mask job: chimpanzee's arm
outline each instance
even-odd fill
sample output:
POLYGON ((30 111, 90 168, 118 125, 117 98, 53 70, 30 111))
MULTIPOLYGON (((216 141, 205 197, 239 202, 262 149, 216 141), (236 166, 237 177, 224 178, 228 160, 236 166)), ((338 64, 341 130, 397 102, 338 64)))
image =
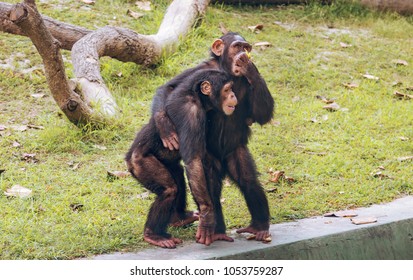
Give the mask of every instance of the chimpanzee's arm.
POLYGON ((215 219, 213 206, 211 197, 208 190, 203 166, 203 162, 206 152, 206 135, 205 131, 206 119, 206 113, 198 99, 192 98, 179 90, 175 90, 168 98, 165 108, 167 114, 175 125, 177 134, 180 142, 180 154, 186 166, 186 171, 192 194, 199 206, 200 216, 200 221, 197 233, 197 242, 207 245, 212 244, 215 230, 215 219))
POLYGON ((165 148, 172 150, 179 150, 179 141, 174 124, 171 121, 165 113, 165 104, 166 100, 172 91, 183 82, 185 78, 186 78, 196 71, 203 68, 210 68, 209 62, 205 62, 193 68, 187 70, 178 75, 168 82, 158 88, 154 97, 152 104, 152 115, 155 120, 155 125, 160 135, 162 141, 165 148))
POLYGON ((250 84, 250 88, 248 96, 250 107, 250 111, 252 119, 257 122, 261 125, 268 123, 272 119, 273 115, 274 105, 274 101, 265 81, 260 74, 258 70, 252 62, 247 65, 247 72, 245 76, 248 80, 250 84))

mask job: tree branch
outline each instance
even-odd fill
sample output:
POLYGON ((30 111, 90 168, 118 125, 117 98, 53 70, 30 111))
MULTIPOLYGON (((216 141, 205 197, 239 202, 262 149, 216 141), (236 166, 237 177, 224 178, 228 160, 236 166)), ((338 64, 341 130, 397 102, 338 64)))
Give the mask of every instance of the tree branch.
MULTIPOLYGON (((41 16, 46 26, 54 38, 59 41, 62 49, 71 50, 74 43, 87 34, 92 31, 82 27, 81 27, 65 23, 58 21, 46 16, 41 16)), ((12 4, 0 2, 0 31, 17 35, 27 36, 25 32, 16 24, 10 20, 9 15, 11 10, 13 6, 12 4)))

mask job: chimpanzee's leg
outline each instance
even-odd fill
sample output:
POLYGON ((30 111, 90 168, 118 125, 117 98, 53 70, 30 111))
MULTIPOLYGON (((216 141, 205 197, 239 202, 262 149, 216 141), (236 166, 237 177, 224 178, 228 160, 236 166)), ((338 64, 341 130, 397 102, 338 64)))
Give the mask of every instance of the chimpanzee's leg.
POLYGON ((166 232, 173 210, 175 204, 178 187, 168 168, 155 157, 151 154, 144 156, 143 155, 138 146, 133 152, 127 162, 129 170, 132 174, 143 186, 157 195, 157 196, 149 211, 145 225, 144 232, 144 240, 151 244, 165 248, 175 248, 177 243, 178 244, 182 242, 179 238, 174 238, 166 232))
POLYGON ((191 211, 186 211, 187 203, 186 195, 187 193, 186 185, 184 175, 184 171, 181 165, 177 164, 170 168, 170 172, 176 183, 178 188, 177 197, 176 197, 174 213, 173 213, 170 221, 170 225, 176 227, 184 226, 198 220, 199 219, 198 214, 191 211))
POLYGON ((214 157, 210 154, 207 154, 203 162, 205 175, 207 182, 209 193, 212 199, 213 204, 214 208, 215 218, 215 229, 213 239, 213 241, 222 240, 231 242, 235 241, 232 238, 226 235, 226 228, 223 214, 222 210, 221 199, 222 187, 223 173, 222 166, 221 162, 214 157))
POLYGON ((248 232, 256 235, 256 240, 263 240, 270 236, 269 231, 269 223, 270 219, 268 201, 261 185, 259 181, 255 163, 247 147, 245 146, 240 146, 226 158, 226 162, 229 175, 238 185, 245 199, 252 218, 251 223, 248 227, 238 230, 237 233, 248 232))

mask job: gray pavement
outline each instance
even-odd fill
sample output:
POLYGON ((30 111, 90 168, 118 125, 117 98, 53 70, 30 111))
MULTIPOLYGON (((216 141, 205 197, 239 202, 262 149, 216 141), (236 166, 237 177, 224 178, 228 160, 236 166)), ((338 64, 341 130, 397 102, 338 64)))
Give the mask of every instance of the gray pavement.
MULTIPOLYGON (((360 208, 352 210, 359 219, 372 218, 377 219, 377 222, 359 225, 354 225, 349 217, 329 217, 319 216, 286 223, 271 225, 272 242, 266 244, 259 242, 246 240, 245 235, 240 235, 232 231, 230 235, 235 239, 233 243, 218 241, 209 246, 186 241, 175 249, 154 248, 132 253, 115 253, 95 256, 88 259, 105 260, 130 260, 151 259, 155 260, 172 259, 176 260, 185 259, 189 260, 200 259, 330 259, 413 259, 413 196, 408 196, 396 200, 391 203, 376 205, 366 208, 360 208)), ((337 216, 341 216, 344 212, 337 212, 337 216)))

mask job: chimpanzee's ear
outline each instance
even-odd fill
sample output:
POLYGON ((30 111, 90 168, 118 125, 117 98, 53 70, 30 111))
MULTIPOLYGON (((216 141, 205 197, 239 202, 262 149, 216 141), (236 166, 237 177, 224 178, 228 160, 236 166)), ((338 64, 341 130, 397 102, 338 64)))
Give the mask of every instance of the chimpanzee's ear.
POLYGON ((201 91, 203 94, 208 96, 211 95, 212 91, 212 87, 209 81, 204 81, 203 83, 202 81, 201 88, 200 86, 201 90, 201 91))
POLYGON ((216 39, 213 43, 211 47, 211 51, 217 56, 221 56, 223 54, 225 45, 224 44, 223 40, 219 39, 216 39))

